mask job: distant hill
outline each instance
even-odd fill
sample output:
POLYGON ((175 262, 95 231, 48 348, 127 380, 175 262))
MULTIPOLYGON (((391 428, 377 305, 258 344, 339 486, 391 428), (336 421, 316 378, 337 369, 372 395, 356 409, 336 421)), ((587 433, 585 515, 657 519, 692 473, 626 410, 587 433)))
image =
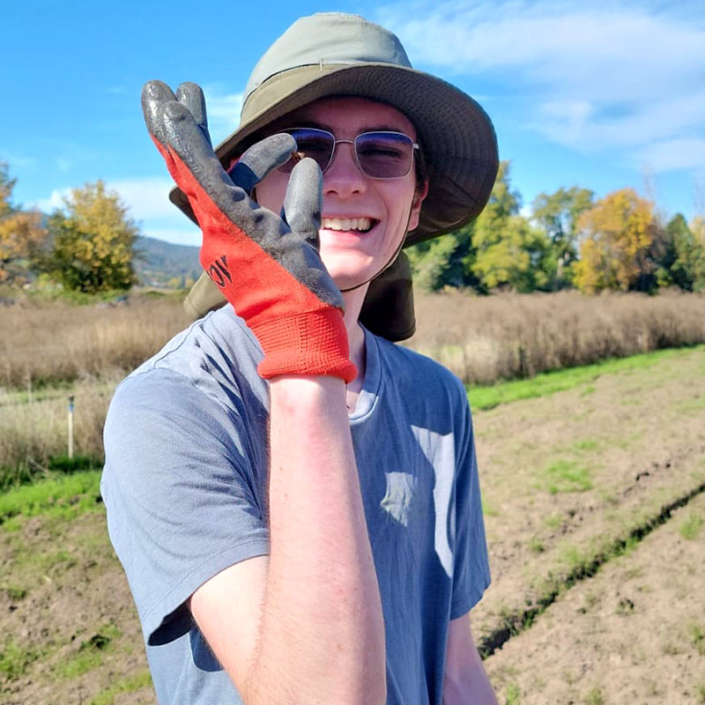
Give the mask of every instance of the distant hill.
POLYGON ((196 280, 203 272, 199 260, 199 248, 195 246, 178 245, 154 238, 143 236, 138 236, 135 249, 142 255, 135 259, 134 265, 141 285, 162 287, 175 285, 175 279, 181 280, 179 285, 184 286, 187 279, 196 280))

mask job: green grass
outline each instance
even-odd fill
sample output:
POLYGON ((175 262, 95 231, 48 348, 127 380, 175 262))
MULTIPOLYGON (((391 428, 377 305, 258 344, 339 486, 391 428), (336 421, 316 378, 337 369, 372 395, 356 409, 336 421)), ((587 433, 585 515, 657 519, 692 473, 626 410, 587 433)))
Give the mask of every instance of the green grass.
POLYGON ((65 455, 59 455, 50 459, 44 467, 36 463, 31 464, 22 462, 14 466, 0 466, 0 493, 10 489, 52 476, 56 473, 68 474, 84 470, 96 469, 102 466, 102 460, 88 456, 77 456, 70 458, 65 455))
POLYGON ((691 512, 687 518, 681 523, 679 530, 682 537, 687 540, 692 540, 697 537, 705 521, 702 516, 691 512))
MULTIPOLYGON (((662 350, 618 359, 609 360, 591 365, 560 370, 540 374, 530 379, 503 382, 488 386, 466 386, 472 408, 476 410, 490 409, 499 405, 521 400, 541 397, 572 389, 583 385, 589 385, 603 375, 610 375, 633 370, 647 369, 666 359, 684 357, 696 350, 705 350, 705 344, 692 347, 662 350)), ((581 393, 586 394, 592 393, 595 389, 588 386, 581 393)))
POLYGON ((520 690, 518 686, 514 683, 510 683, 507 687, 507 693, 505 703, 507 705, 519 705, 520 701, 520 690))
POLYGON ((0 495, 0 525, 6 524, 11 528, 11 520, 20 515, 24 517, 47 514, 70 519, 86 511, 100 506, 100 493, 99 489, 101 470, 90 470, 67 475, 63 475, 12 489, 0 495))
POLYGON ((100 626, 96 634, 86 641, 82 642, 77 652, 57 666, 56 673, 61 677, 67 679, 74 679, 102 665, 103 655, 110 647, 112 641, 122 635, 113 622, 100 626))
POLYGON ((601 689, 598 687, 594 687, 587 695, 585 701, 586 705, 604 705, 605 701, 601 689))
POLYGON ((565 492, 583 492, 592 489, 593 485, 590 475, 590 469, 578 465, 576 461, 570 460, 558 460, 546 466, 543 470, 543 476, 545 480, 546 487, 550 494, 555 494, 565 492))
POLYGON ((691 640, 698 652, 699 656, 705 656, 705 629, 698 624, 691 624, 689 628, 691 640))
POLYGON ((119 694, 135 692, 152 684, 151 676, 148 670, 144 670, 134 675, 118 681, 113 685, 100 693, 97 697, 90 701, 90 705, 112 705, 119 694))
POLYGON ((32 650, 23 648, 17 644, 13 637, 8 637, 5 641, 0 651, 0 673, 8 680, 13 680, 20 677, 25 673, 31 664, 39 658, 39 654, 32 650))

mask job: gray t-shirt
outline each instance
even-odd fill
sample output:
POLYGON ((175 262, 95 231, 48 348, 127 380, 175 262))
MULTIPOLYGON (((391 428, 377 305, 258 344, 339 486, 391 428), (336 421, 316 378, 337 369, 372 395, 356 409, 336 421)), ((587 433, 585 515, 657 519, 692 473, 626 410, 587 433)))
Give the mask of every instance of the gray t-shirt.
MULTIPOLYGON (((198 587, 222 570, 242 560, 269 552, 266 505, 268 386, 255 370, 263 354, 254 336, 228 305, 191 326, 124 380, 115 393, 105 426, 106 463, 101 486, 106 505, 110 537, 125 570, 138 610, 155 687, 161 705, 241 704, 236 688, 212 654, 184 603, 198 587)), ((350 424, 366 517, 381 594, 386 634, 388 705, 441 705, 448 621, 466 614, 480 599, 490 580, 470 412, 461 380, 434 361, 365 331, 366 375, 350 424)))

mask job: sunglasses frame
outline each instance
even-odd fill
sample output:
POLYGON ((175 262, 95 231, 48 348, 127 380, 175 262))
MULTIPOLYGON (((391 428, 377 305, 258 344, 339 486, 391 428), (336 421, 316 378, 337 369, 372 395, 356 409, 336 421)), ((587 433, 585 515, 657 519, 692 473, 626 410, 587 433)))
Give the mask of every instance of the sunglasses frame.
MULTIPOLYGON (((333 133, 327 130, 320 128, 298 126, 300 127, 295 127, 285 128, 281 132, 285 134, 290 134, 290 131, 303 130, 309 130, 327 135, 332 138, 333 145, 328 162, 324 168, 322 168, 322 174, 326 172, 334 160, 336 149, 338 143, 345 143, 353 145, 353 157, 356 165, 360 171, 366 178, 378 180, 391 180, 407 176, 411 170, 414 163, 416 150, 420 150, 420 145, 414 141, 410 136, 400 131, 386 130, 376 130, 368 131, 358 134, 353 140, 343 139, 337 139, 333 133), (377 134, 388 134, 401 136, 406 138, 410 141, 412 149, 408 168, 405 173, 397 176, 383 177, 369 175, 362 166, 358 158, 357 141, 361 137, 368 135, 374 135, 377 134)), ((286 164, 279 167, 281 171, 292 159, 296 159, 296 152, 286 164)), ((300 161, 301 157, 296 160, 300 161)))

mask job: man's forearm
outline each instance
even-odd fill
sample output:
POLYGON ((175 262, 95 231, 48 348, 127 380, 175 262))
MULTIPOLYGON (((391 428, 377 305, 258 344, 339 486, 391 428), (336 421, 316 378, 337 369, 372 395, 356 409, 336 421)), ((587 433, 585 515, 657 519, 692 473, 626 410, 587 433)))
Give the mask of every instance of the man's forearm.
POLYGON ((386 697, 384 625, 379 590, 368 536, 345 403, 345 384, 335 377, 278 377, 271 381, 269 508, 270 530, 270 560, 258 649, 248 680, 248 703, 286 702, 291 703, 384 704, 386 697))

